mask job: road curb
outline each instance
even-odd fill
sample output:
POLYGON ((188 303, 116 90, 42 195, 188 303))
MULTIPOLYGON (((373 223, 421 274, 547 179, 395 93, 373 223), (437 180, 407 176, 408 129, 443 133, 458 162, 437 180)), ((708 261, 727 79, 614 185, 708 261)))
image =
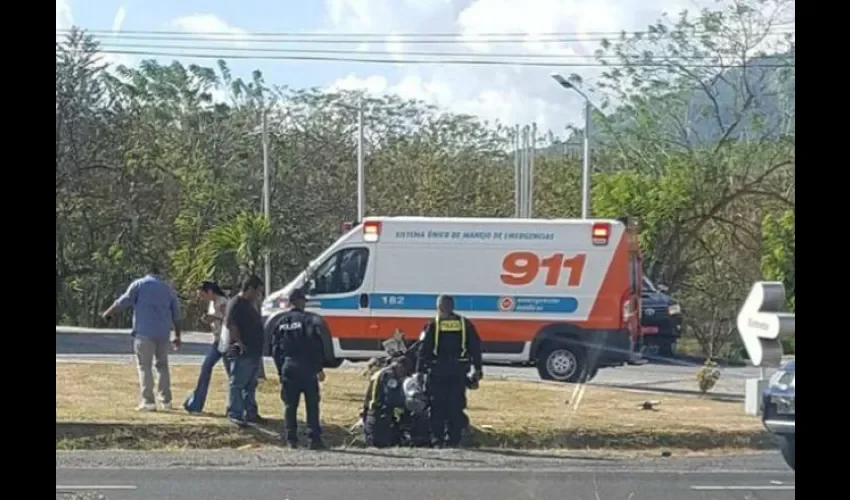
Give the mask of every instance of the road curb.
MULTIPOLYGON (((574 449, 589 450, 629 450, 633 451, 664 448, 672 448, 700 451, 717 449, 762 450, 774 449, 776 445, 774 436, 762 430, 742 431, 702 430, 680 432, 660 431, 656 432, 644 431, 592 429, 578 427, 555 433, 538 434, 526 432, 506 432, 474 430, 464 438, 464 447, 483 451, 487 449, 528 450, 574 449)), ((255 426, 241 430, 222 425, 174 424, 145 424, 78 422, 56 422, 56 450, 107 450, 114 449, 148 451, 167 449, 246 449, 281 445, 277 429, 255 426)), ((365 445, 343 427, 326 425, 322 434, 328 446, 352 449, 364 449, 365 445)))

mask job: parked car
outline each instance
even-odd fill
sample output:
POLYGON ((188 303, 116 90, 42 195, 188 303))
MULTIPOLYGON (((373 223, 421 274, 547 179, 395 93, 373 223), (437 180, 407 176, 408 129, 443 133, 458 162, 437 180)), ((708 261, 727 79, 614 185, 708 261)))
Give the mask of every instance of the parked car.
POLYGON ((777 372, 772 376, 762 396, 761 407, 762 422, 766 429, 780 438, 780 451, 787 464, 795 471, 795 360, 790 360, 781 366, 777 372))
POLYGON ((641 318, 641 332, 644 346, 652 350, 656 350, 659 355, 666 357, 672 357, 676 346, 681 336, 682 326, 682 313, 680 304, 673 298, 666 294, 667 290, 666 286, 653 284, 645 275, 643 281, 641 304, 642 309, 641 318))

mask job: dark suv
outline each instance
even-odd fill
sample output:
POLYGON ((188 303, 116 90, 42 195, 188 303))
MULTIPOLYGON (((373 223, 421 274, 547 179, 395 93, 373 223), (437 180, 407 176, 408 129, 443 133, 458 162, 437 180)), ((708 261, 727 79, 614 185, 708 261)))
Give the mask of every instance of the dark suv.
POLYGON ((783 457, 788 465, 795 471, 795 360, 791 360, 782 365, 779 369, 771 378, 768 386, 762 395, 761 404, 762 423, 768 431, 776 435, 781 439, 780 447, 783 457))
POLYGON ((681 307, 677 301, 665 293, 667 289, 662 285, 657 286, 644 276, 643 281, 641 304, 641 331, 644 346, 656 350, 661 357, 673 357, 674 349, 681 335, 682 323, 681 307))

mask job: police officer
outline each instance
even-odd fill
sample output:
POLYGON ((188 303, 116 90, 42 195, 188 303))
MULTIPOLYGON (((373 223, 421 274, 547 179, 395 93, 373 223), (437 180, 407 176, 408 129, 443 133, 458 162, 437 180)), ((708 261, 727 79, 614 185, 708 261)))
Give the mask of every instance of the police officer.
POLYGON ((400 444, 401 437, 397 423, 405 411, 405 397, 402 388, 402 383, 407 374, 412 371, 413 365, 407 358, 401 357, 372 375, 365 394, 362 414, 364 435, 368 446, 382 448, 400 444))
POLYGON ((305 396, 309 444, 311 449, 324 449, 319 418, 319 382, 324 380, 323 364, 324 358, 323 346, 319 330, 321 324, 319 316, 305 311, 306 297, 303 290, 297 289, 288 296, 291 309, 283 315, 277 330, 272 335, 272 353, 281 379, 281 398, 284 404, 285 423, 283 437, 292 449, 297 447, 297 410, 301 394, 305 396))
POLYGON ((431 431, 433 443, 438 446, 446 445, 452 447, 459 446, 463 430, 468 424, 468 419, 465 414, 467 379, 471 363, 474 369, 472 379, 478 381, 483 377, 480 339, 474 326, 470 321, 454 312, 454 299, 448 295, 441 295, 437 302, 437 317, 427 324, 421 336, 422 343, 418 355, 417 371, 427 373, 431 402, 430 413, 431 431))

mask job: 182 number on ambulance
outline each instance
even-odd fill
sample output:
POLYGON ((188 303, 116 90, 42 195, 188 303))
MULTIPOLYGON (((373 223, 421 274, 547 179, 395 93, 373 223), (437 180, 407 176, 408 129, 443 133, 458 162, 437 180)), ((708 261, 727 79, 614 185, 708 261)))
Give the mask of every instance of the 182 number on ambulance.
POLYGON ((501 283, 511 286, 523 286, 532 283, 540 274, 541 270, 545 268, 545 286, 552 287, 557 286, 563 282, 562 278, 565 269, 569 271, 566 281, 566 287, 576 287, 580 286, 582 276, 587 255, 581 253, 567 259, 563 253, 557 253, 543 257, 528 251, 518 251, 507 254, 502 261, 501 283))

